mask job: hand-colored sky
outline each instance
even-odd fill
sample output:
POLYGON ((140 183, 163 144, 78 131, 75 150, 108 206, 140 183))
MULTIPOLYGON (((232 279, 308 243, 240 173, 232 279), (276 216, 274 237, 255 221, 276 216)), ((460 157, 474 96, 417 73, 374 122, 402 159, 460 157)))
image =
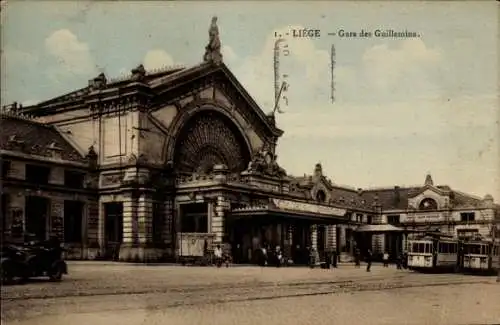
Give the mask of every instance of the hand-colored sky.
POLYGON ((211 17, 217 14, 225 62, 266 112, 273 107, 273 56, 274 32, 302 27, 320 29, 323 36, 315 40, 291 39, 287 42, 292 54, 281 59, 281 71, 289 75, 288 106, 281 107, 286 112, 277 116, 277 123, 285 132, 278 149, 279 161, 291 174, 311 173, 316 162, 320 161, 329 177, 336 183, 362 187, 423 184, 426 172, 431 172, 435 182, 482 196, 488 192, 500 199, 500 157, 498 99, 498 6, 493 2, 307 2, 167 2, 10 2, 3 11, 2 104, 16 101, 27 104, 46 99, 85 85, 102 70, 110 77, 120 76, 141 63, 150 68, 179 63, 190 65, 200 62, 208 39, 208 29, 211 17), (327 32, 373 30, 378 28, 415 31, 421 35, 417 39, 349 38, 327 36, 327 32), (330 49, 333 43, 336 48, 336 103, 330 103, 330 49))

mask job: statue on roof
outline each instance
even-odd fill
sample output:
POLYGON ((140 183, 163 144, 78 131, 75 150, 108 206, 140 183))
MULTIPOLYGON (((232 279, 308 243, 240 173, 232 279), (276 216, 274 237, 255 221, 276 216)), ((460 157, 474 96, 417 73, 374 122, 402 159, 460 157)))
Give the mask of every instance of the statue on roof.
POLYGON ((143 79, 146 74, 146 71, 142 63, 139 66, 131 70, 132 78, 132 80, 139 81, 143 79))
POLYGON ((218 63, 222 62, 221 44, 219 36, 219 30, 217 24, 217 17, 213 16, 211 24, 209 30, 209 42, 205 49, 205 53, 203 59, 206 62, 211 62, 218 63))

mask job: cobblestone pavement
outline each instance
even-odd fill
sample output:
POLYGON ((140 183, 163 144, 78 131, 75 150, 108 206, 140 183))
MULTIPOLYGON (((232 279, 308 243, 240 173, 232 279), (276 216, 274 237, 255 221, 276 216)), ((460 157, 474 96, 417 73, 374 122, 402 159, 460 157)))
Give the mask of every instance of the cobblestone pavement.
MULTIPOLYGON (((299 268, 281 268, 235 267, 217 269, 208 267, 154 266, 108 263, 75 262, 70 264, 70 274, 60 283, 37 281, 22 285, 2 287, 2 318, 10 324, 79 324, 78 319, 83 323, 112 324, 114 320, 122 319, 119 324, 142 324, 136 317, 149 318, 163 324, 200 324, 192 319, 217 313, 209 319, 219 319, 218 324, 241 324, 246 322, 237 320, 233 310, 240 310, 241 316, 248 319, 247 325, 263 321, 258 318, 263 306, 269 306, 269 312, 277 319, 266 323, 277 324, 285 317, 276 306, 282 306, 286 300, 290 304, 300 304, 300 310, 309 310, 312 314, 316 309, 316 304, 322 304, 326 301, 346 306, 348 310, 357 310, 356 306, 361 307, 362 314, 335 311, 322 311, 341 321, 364 314, 368 318, 380 311, 372 306, 391 300, 396 307, 401 303, 400 297, 412 297, 408 292, 414 292, 414 299, 425 297, 439 305, 448 303, 449 299, 455 301, 458 293, 463 296, 463 301, 473 299, 472 305, 480 312, 491 301, 500 302, 500 286, 490 277, 467 276, 452 274, 420 274, 375 266, 369 274, 363 268, 357 269, 350 265, 344 265, 334 270, 299 268), (366 297, 373 296, 375 292, 384 292, 384 299, 368 303, 366 297), (448 298, 441 302, 437 296, 447 294, 448 298), (228 314, 228 321, 219 320, 223 314, 228 314), (359 302, 352 301, 352 295, 358 296, 359 302), (455 295, 450 295, 450 290, 455 290, 455 295), (478 292, 483 294, 478 297, 473 295, 478 292), (251 312, 255 308, 260 312, 251 312), (69 315, 73 321, 68 322, 69 315)), ((285 306, 286 313, 293 314, 298 311, 285 306)), ((407 309, 416 308, 408 301, 407 309)), ((304 321, 290 324, 308 324, 304 321)), ((455 303, 454 307, 460 307, 461 303, 455 303)), ((419 324, 429 323, 421 319, 419 324)), ((401 310, 397 309, 396 314, 401 315, 401 310)), ((390 319, 391 311, 388 317, 376 319, 390 319)))

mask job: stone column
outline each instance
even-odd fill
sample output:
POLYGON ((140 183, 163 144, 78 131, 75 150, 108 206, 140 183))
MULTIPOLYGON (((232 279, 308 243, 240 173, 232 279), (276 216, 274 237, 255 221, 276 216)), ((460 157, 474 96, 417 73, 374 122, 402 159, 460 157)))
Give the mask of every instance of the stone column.
POLYGON ((130 194, 125 196, 123 203, 123 229, 122 242, 123 246, 132 247, 138 243, 138 230, 137 209, 138 203, 136 199, 130 194))
POLYGON ((283 249, 283 253, 287 258, 291 258, 292 253, 293 241, 293 226, 291 225, 285 225, 284 229, 286 229, 285 236, 286 241, 283 249))
POLYGON ((222 244, 223 239, 225 211, 227 210, 229 203, 225 198, 225 197, 221 195, 217 199, 215 208, 215 212, 212 216, 210 223, 211 223, 211 233, 215 234, 213 245, 222 244))
POLYGON ((49 225, 48 232, 49 236, 54 236, 58 237, 61 242, 64 242, 64 200, 57 198, 52 198, 50 201, 50 216, 48 216, 49 221, 49 225))
POLYGON ((337 241, 336 234, 336 225, 328 225, 327 228, 326 233, 327 231, 327 250, 331 251, 335 251, 337 247, 336 246, 336 239, 337 241))
POLYGON ((372 238, 373 254, 379 254, 383 253, 385 241, 385 235, 383 234, 374 234, 372 238))
POLYGON ((99 250, 99 205, 97 201, 88 201, 85 205, 86 211, 84 221, 85 219, 84 228, 85 228, 84 233, 85 234, 84 241, 84 247, 83 258, 93 260, 98 256, 99 250))
POLYGON ((173 225, 174 217, 173 198, 168 197, 164 203, 164 219, 163 238, 167 248, 166 254, 173 257, 174 251, 174 230, 173 225))
POLYGON ((341 225, 339 226, 340 230, 340 237, 339 244, 340 242, 339 252, 342 252, 347 242, 346 239, 346 227, 343 225, 341 225))
POLYGON ((310 227, 311 245, 311 246, 314 250, 315 258, 317 264, 319 261, 319 256, 317 244, 317 226, 316 224, 312 224, 310 227))

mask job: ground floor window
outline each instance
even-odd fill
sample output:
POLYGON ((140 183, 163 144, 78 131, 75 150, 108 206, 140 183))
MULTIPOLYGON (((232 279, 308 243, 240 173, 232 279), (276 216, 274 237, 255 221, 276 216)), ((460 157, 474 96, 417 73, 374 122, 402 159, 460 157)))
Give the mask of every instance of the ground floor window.
POLYGON ((202 233, 208 233, 208 208, 206 204, 200 203, 195 204, 191 204, 181 205, 180 211, 181 223, 181 232, 202 233))
POLYGON ((121 202, 105 203, 104 205, 105 223, 105 227, 106 241, 111 242, 120 243, 123 238, 123 205, 121 202))
POLYGON ((47 239, 47 230, 48 216, 50 204, 50 200, 46 198, 42 197, 34 196, 29 196, 25 198, 25 231, 32 239, 36 240, 43 241, 47 239))
POLYGON ((82 242, 82 232, 83 228, 82 224, 83 220, 83 212, 84 202, 67 200, 64 203, 64 242, 69 243, 78 243, 82 242))

